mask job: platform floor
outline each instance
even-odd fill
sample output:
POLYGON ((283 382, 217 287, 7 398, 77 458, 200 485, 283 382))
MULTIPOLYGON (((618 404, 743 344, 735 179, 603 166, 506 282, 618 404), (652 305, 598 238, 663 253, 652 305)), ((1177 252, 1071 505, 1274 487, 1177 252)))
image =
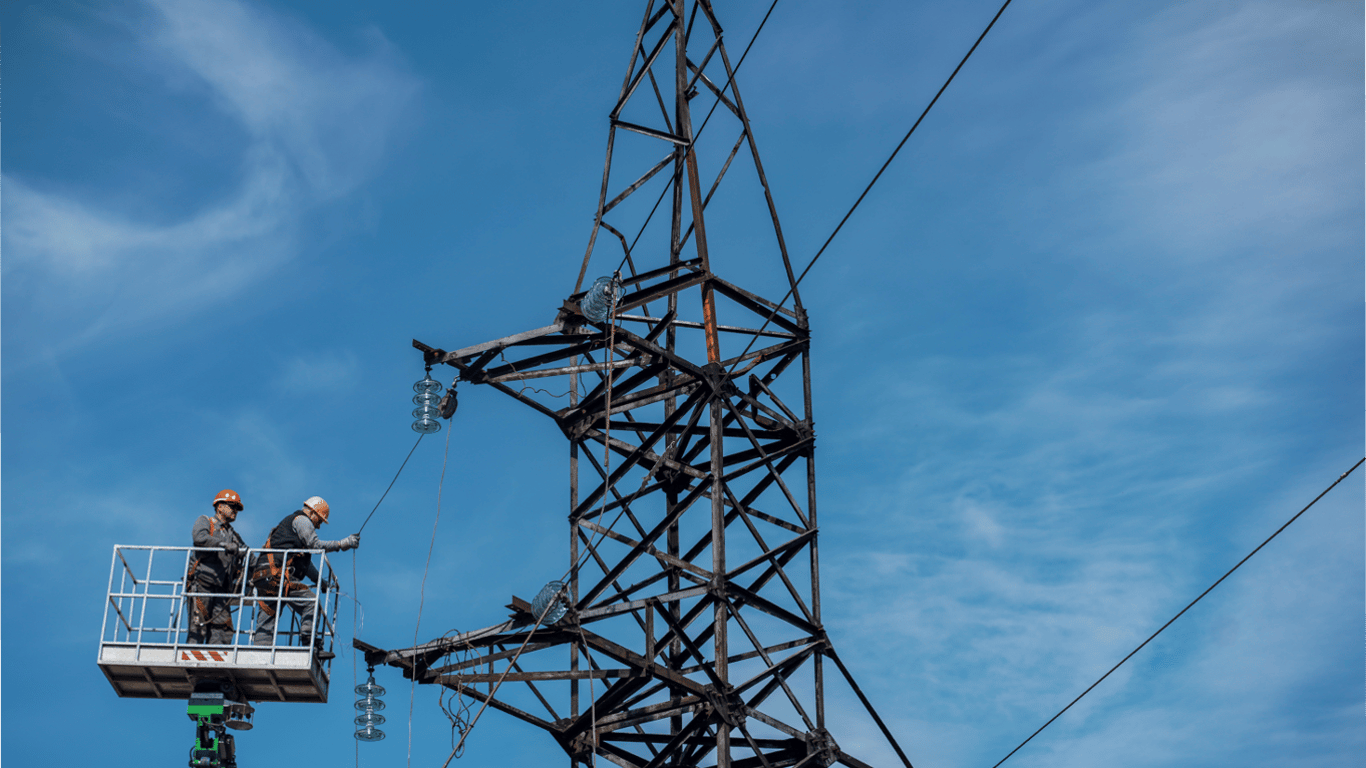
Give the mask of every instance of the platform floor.
POLYGON ((214 678, 232 681, 249 701, 269 701, 326 703, 329 678, 327 665, 316 660, 310 648, 302 647, 265 648, 256 646, 143 644, 106 642, 100 645, 98 663, 119 696, 137 698, 188 699, 197 679, 214 678))

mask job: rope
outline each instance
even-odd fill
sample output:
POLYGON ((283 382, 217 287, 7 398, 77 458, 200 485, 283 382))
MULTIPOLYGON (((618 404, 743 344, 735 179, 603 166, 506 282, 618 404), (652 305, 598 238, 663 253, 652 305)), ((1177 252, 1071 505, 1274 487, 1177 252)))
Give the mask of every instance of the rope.
MULTIPOLYGON (((461 755, 467 737, 497 692, 549 612, 568 586, 567 580, 564 588, 553 598, 547 601, 546 606, 536 618, 524 641, 508 662, 507 667, 498 678, 477 712, 467 725, 451 754, 441 768, 447 768, 452 760, 461 755)), ((610 366, 613 354, 615 333, 615 317, 617 309, 617 300, 614 289, 613 297, 606 320, 608 324, 608 344, 607 361, 609 366, 605 371, 605 422, 604 427, 605 441, 604 474, 610 478, 610 413, 613 384, 612 370, 610 366)), ((581 563, 574 563, 563 578, 567 579, 579 569, 581 563)), ((606 494, 604 490, 603 515, 606 510, 606 494)), ((417 636, 415 631, 414 646, 417 647, 417 636)), ((614 524, 622 516, 619 512, 614 524)), ((416 685, 416 675, 412 684, 416 685)), ((590 696, 592 686, 590 676, 590 696)), ((411 701, 410 703, 410 722, 411 720, 411 701)))
POLYGON ((1362 458, 1303 508, 1198 596, 1078 696, 991 768, 997 768, 1017 752, 1076 703, 1180 617, 1277 536, 1348 476, 1365 462, 1366 458, 1362 458))
POLYGON ((1001 16, 1012 0, 1006 0, 978 38, 881 167, 797 279, 782 299, 769 314, 763 325, 754 335, 731 369, 732 373, 776 315, 778 311, 792 295, 794 291, 826 249, 909 139, 950 84, 1001 16))
MULTIPOLYGON (((419 605, 417 619, 415 626, 413 644, 416 648, 425 596, 425 583, 427 579, 430 563, 441 512, 441 501, 449 451, 450 436, 453 430, 447 430, 441 475, 439 480, 436 513, 430 543, 419 594, 419 605)), ((415 697, 416 675, 414 675, 410 689, 410 705, 408 723, 407 765, 411 768, 412 730, 413 710, 415 697)))

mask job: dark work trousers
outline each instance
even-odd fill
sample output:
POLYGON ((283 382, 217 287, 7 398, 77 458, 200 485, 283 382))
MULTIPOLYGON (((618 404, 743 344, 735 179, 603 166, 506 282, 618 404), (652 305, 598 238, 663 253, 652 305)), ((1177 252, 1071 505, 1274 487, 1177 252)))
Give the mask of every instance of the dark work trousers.
POLYGON ((189 618, 187 642, 191 644, 233 644, 233 622, 229 598, 222 593, 235 593, 236 585, 230 580, 203 567, 193 569, 185 583, 185 600, 189 618), (216 596, 204 593, 221 593, 216 596))
POLYGON ((287 607, 299 615, 301 645, 311 645, 316 604, 315 593, 305 583, 293 581, 288 582, 282 594, 278 576, 258 584, 256 621, 252 644, 258 646, 289 645, 288 638, 282 634, 278 639, 273 639, 278 617, 282 607, 287 607), (276 599, 281 597, 290 599, 284 600, 276 599))

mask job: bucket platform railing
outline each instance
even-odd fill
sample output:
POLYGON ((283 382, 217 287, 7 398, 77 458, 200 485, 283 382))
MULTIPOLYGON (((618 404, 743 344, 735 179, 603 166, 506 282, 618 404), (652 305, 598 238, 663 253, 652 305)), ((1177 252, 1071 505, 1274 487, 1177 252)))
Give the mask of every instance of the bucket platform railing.
POLYGON ((120 697, 188 699, 197 680, 215 679, 233 683, 245 698, 252 701, 326 702, 331 661, 319 659, 316 648, 332 652, 337 609, 336 592, 319 586, 336 583, 326 554, 318 550, 249 550, 243 558, 241 572, 228 593, 191 592, 191 597, 226 600, 232 623, 231 643, 223 644, 191 643, 187 640, 188 621, 185 579, 189 563, 195 552, 222 552, 201 548, 118 545, 114 547, 97 662, 120 697), (249 582, 251 566, 263 552, 282 557, 311 554, 319 573, 319 585, 310 585, 308 590, 289 589, 282 579, 259 591, 249 582), (272 632, 262 634, 262 644, 253 644, 253 637, 265 605, 278 615, 272 632), (314 617, 313 637, 318 646, 303 634, 299 617, 310 612, 314 617))

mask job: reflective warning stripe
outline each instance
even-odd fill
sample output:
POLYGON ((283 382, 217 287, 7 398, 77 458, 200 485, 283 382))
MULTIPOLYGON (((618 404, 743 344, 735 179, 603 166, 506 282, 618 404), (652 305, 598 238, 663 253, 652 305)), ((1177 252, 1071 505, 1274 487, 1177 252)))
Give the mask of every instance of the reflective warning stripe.
POLYGON ((211 660, 219 662, 223 662, 228 661, 227 655, 218 651, 211 650, 206 652, 198 650, 191 650, 187 651, 182 651, 181 660, 186 661, 207 661, 211 660))

